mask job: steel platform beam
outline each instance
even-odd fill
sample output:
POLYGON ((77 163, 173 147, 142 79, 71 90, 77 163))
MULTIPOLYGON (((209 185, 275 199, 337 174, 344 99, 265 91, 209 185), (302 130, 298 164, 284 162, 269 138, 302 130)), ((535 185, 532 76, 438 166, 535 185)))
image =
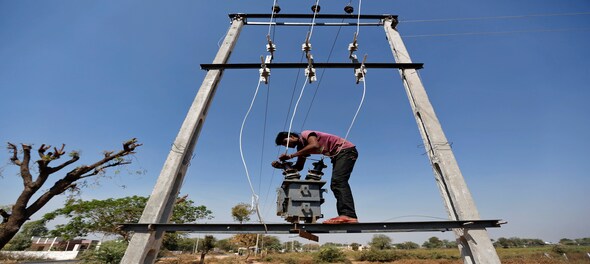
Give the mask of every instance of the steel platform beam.
POLYGON ((415 222, 375 222, 331 225, 325 224, 222 224, 150 224, 146 223, 128 224, 120 224, 119 228, 126 231, 132 231, 138 233, 158 231, 171 232, 184 231, 196 233, 208 233, 229 234, 252 233, 279 234, 288 234, 297 233, 301 230, 315 234, 338 233, 374 233, 397 232, 426 232, 437 231, 444 232, 459 228, 464 229, 482 229, 499 227, 506 222, 499 220, 464 220, 462 221, 437 221, 415 222))
MULTIPOLYGON (((257 69, 261 68, 262 64, 260 63, 227 63, 225 64, 201 64, 201 69, 206 70, 235 69, 257 69)), ((385 68, 408 69, 423 69, 423 63, 364 63, 366 68, 385 68)), ((314 63, 311 65, 315 68, 358 68, 363 64, 359 63, 314 63)), ((269 63, 265 65, 268 68, 282 69, 289 68, 306 68, 310 65, 307 63, 269 63)))
MULTIPOLYGON (((238 13, 234 13, 228 15, 232 21, 237 18, 246 19, 250 18, 265 19, 275 18, 288 19, 297 19, 301 18, 306 19, 313 19, 315 14, 254 14, 238 13)), ((317 19, 352 19, 356 20, 360 18, 362 20, 380 20, 393 18, 396 19, 399 17, 396 15, 387 14, 377 15, 368 15, 348 14, 316 14, 315 17, 317 19)))
POLYGON ((259 26, 267 26, 271 25, 276 26, 328 26, 364 26, 362 27, 369 26, 379 26, 383 25, 383 22, 366 23, 362 23, 350 22, 349 23, 339 22, 330 23, 318 22, 310 23, 312 22, 263 22, 251 21, 245 24, 248 24, 246 25, 259 26))

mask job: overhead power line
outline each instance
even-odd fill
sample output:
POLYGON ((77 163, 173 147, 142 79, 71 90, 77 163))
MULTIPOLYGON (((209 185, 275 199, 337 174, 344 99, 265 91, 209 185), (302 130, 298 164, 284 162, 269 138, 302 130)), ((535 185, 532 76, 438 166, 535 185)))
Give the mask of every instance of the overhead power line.
POLYGON ((431 34, 409 35, 405 35, 402 37, 407 38, 431 37, 438 37, 457 36, 480 35, 491 35, 512 34, 519 33, 552 32, 556 32, 579 31, 586 31, 590 30, 590 26, 589 28, 574 28, 554 29, 550 29, 528 30, 504 31, 486 32, 472 32, 450 33, 431 34))
POLYGON ((521 18, 538 17, 543 17, 566 16, 573 16, 586 15, 590 15, 590 12, 578 12, 574 13, 566 13, 544 14, 535 14, 525 15, 503 16, 480 17, 468 18, 460 18, 438 19, 432 19, 410 20, 400 20, 400 23, 406 23, 429 22, 439 22, 462 21, 484 20, 515 19, 521 18))

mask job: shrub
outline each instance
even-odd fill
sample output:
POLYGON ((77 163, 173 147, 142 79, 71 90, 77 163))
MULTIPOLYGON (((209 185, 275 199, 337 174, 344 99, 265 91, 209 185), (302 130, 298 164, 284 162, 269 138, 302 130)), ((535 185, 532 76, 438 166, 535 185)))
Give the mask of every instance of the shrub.
POLYGON ((320 251, 316 256, 316 261, 322 263, 320 262, 334 263, 338 262, 339 263, 348 263, 349 261, 341 250, 335 247, 324 247, 320 249, 320 251))
POLYGON ((23 263, 29 261, 39 260, 43 260, 45 259, 31 256, 26 256, 19 254, 11 254, 0 251, 0 263, 7 264, 16 263, 23 263))
POLYGON ((564 247, 559 245, 556 245, 552 247, 552 250, 553 252, 558 254, 561 255, 565 253, 566 253, 566 251, 564 247))
POLYGON ((111 240, 113 241, 108 241, 101 244, 99 250, 87 250, 82 254, 81 259, 82 263, 106 263, 111 264, 120 263, 123 257, 128 244, 123 240, 111 240))

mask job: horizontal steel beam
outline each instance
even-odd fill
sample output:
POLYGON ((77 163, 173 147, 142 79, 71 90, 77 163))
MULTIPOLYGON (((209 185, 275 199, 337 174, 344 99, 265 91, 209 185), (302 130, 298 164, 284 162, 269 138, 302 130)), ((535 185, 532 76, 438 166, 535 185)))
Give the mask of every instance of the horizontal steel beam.
POLYGON ((505 223, 500 220, 473 220, 471 221, 463 220, 461 221, 439 221, 417 222, 376 222, 332 225, 326 224, 220 224, 148 224, 144 223, 132 224, 119 224, 120 229, 127 231, 139 232, 162 231, 174 232, 179 231, 185 231, 197 233, 208 233, 229 234, 252 233, 285 234, 299 233, 303 231, 310 233, 375 233, 398 232, 420 232, 439 231, 443 232, 458 228, 473 229, 480 229, 498 227, 505 223))
MULTIPOLYGON (((201 69, 206 70, 233 69, 261 68, 261 63, 235 63, 233 64, 201 64, 201 69)), ((386 68, 409 69, 423 69, 423 63, 365 63, 365 68, 386 68)), ((357 68, 361 66, 361 63, 313 63, 313 68, 357 68)), ((265 67, 272 68, 307 68, 309 63, 268 63, 265 67)))
MULTIPOLYGON (((266 18, 271 19, 269 18, 294 19, 302 18, 307 19, 313 19, 315 14, 255 14, 235 13, 233 14, 229 14, 230 19, 241 18, 245 19, 252 18, 260 18, 258 19, 266 18)), ((315 17, 317 19, 359 19, 363 20, 368 19, 375 19, 379 20, 383 19, 396 18, 397 20, 397 15, 384 14, 380 15, 368 15, 348 14, 316 14, 315 17)))
POLYGON ((351 22, 347 23, 341 22, 342 23, 336 22, 332 23, 314 22, 316 23, 306 22, 246 22, 244 23, 248 25, 267 26, 271 25, 284 26, 313 26, 311 25, 318 26, 373 26, 382 26, 383 24, 382 22, 366 23, 361 23, 351 22))

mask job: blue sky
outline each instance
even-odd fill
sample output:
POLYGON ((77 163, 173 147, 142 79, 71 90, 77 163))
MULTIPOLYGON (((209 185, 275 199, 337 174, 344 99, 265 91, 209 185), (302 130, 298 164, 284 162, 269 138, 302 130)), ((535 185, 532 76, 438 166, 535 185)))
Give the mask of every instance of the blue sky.
MULTIPOLYGON (((500 229, 489 229, 491 238, 506 237, 540 238, 549 241, 590 236, 589 176, 587 171, 589 116, 590 50, 590 2, 581 0, 557 1, 394 1, 364 0, 362 14, 398 14, 401 21, 398 27, 414 62, 426 63, 420 75, 483 219, 502 219, 509 222, 500 229)), ((81 164, 95 161, 103 150, 118 148, 123 141, 136 136, 143 144, 129 169, 146 169, 145 176, 119 174, 83 191, 82 199, 99 199, 137 195, 149 195, 182 122, 205 74, 198 64, 211 62, 229 25, 228 13, 268 13, 273 1, 0 1, 0 142, 58 145, 65 142, 68 150, 81 150, 81 164)), ((396 70, 369 69, 366 82, 366 99, 348 138, 358 146, 360 154, 351 182, 360 221, 426 221, 447 217, 399 76, 396 70)), ((251 195, 239 154, 239 129, 258 83, 258 70, 226 70, 212 104, 181 192, 215 212, 213 222, 231 222, 230 208, 239 202, 249 202, 251 195)), ((296 70, 272 70, 270 86, 262 85, 244 129, 244 155, 267 222, 283 222, 275 215, 275 190, 283 177, 269 166, 281 150, 273 144, 275 133, 284 130, 293 93, 296 100, 303 83, 296 70)), ((294 130, 313 129, 344 135, 360 102, 363 86, 355 84, 351 69, 325 70, 321 84, 307 84, 294 120, 294 130)), ((330 62, 347 62, 347 48, 356 28, 342 28, 337 38, 338 27, 315 28, 311 41, 316 62, 327 62, 332 43, 336 43, 330 62)), ((242 32, 230 62, 256 62, 265 54, 267 26, 246 26, 242 32)), ((307 27, 280 27, 272 31, 278 50, 274 62, 299 62, 307 27)), ((394 62, 381 27, 360 27, 358 54, 368 56, 367 62, 394 62)), ((9 155, 5 150, 0 153, 2 171, 0 205, 14 202, 22 183, 8 163, 9 155)), ((394 242, 413 241, 420 243, 432 236, 453 240, 452 233, 391 233, 394 242)), ((282 13, 309 13, 313 1, 281 1, 282 13)), ((372 235, 322 235, 320 241, 367 242, 372 235)), ((341 13, 346 1, 320 1, 322 13, 341 13)), ((335 202, 330 191, 322 210, 327 218, 335 215, 335 202)), ((63 197, 53 200, 43 212, 62 206, 63 197)))

